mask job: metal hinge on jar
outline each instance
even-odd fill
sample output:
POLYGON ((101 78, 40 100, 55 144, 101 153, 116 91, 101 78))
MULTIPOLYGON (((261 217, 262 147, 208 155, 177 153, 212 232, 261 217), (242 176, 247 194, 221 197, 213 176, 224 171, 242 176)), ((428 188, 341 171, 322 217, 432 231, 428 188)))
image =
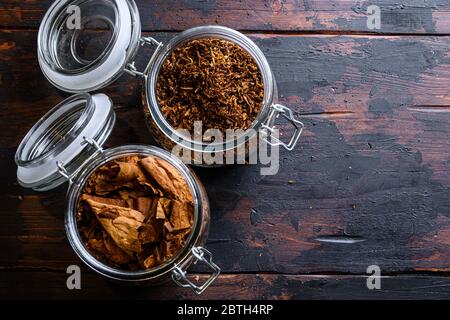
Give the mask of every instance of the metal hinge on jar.
POLYGON ((148 70, 151 64, 152 64, 157 52, 163 47, 163 43, 159 42, 155 39, 151 37, 141 37, 140 40, 140 45, 142 46, 147 45, 152 46, 156 46, 156 49, 143 72, 138 71, 135 65, 135 61, 134 61, 130 63, 126 66, 125 71, 126 72, 134 77, 145 78, 148 70))
MULTIPOLYGON (((73 184, 73 180, 65 166, 65 163, 61 161, 57 161, 56 164, 58 169, 58 173, 68 181, 70 185, 73 184)), ((85 137, 83 137, 83 144, 88 144, 92 146, 96 149, 96 151, 92 156, 86 160, 88 160, 94 155, 98 153, 102 153, 103 149, 97 141, 91 138, 85 137)))
POLYGON ((278 146, 280 145, 289 151, 292 151, 296 145, 301 135, 304 128, 304 124, 300 121, 296 119, 291 109, 285 106, 278 104, 273 104, 269 115, 268 120, 265 125, 264 123, 262 126, 265 130, 265 135, 264 139, 269 145, 274 146, 278 146), (274 131, 275 123, 271 126, 267 124, 274 122, 281 115, 286 119, 287 119, 291 125, 295 128, 294 134, 290 140, 287 144, 279 139, 279 138, 272 135, 274 131))
POLYGON ((172 272, 172 278, 175 283, 182 287, 191 288, 196 294, 200 294, 204 292, 209 286, 220 274, 221 270, 212 260, 212 255, 209 251, 202 247, 193 247, 191 251, 192 255, 182 263, 176 266, 175 267, 172 272), (213 273, 209 277, 202 285, 198 286, 188 279, 186 269, 191 263, 195 264, 200 261, 204 263, 212 269, 213 273))

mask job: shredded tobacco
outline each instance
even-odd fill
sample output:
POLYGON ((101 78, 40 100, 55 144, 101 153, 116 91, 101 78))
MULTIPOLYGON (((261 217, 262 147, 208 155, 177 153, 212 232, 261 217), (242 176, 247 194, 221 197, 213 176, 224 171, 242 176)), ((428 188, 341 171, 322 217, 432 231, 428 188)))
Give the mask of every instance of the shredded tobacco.
POLYGON ((193 200, 188 185, 179 172, 172 165, 159 158, 151 157, 128 156, 111 161, 99 168, 90 176, 78 201, 77 222, 79 230, 87 248, 96 258, 105 263, 117 268, 128 270, 148 269, 159 265, 176 255, 184 246, 192 230, 193 220, 193 200))
POLYGON ((195 121, 201 121, 204 131, 211 129, 218 129, 224 134, 227 129, 248 129, 256 118, 262 106, 264 95, 264 89, 262 77, 257 64, 251 55, 239 46, 229 41, 215 38, 203 38, 189 41, 174 50, 165 61, 161 68, 158 78, 157 87, 158 102, 163 114, 172 126, 177 129, 187 129, 193 134, 195 121))

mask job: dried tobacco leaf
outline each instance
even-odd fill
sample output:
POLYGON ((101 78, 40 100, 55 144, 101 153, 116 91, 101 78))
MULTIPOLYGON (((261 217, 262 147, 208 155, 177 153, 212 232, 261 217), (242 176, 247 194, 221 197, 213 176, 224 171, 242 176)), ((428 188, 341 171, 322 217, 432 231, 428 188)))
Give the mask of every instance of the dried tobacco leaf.
POLYGON ((112 161, 99 168, 90 178, 88 182, 89 189, 87 189, 88 192, 103 196, 111 192, 128 187, 129 190, 119 190, 123 193, 123 197, 125 200, 129 197, 125 192, 142 192, 136 186, 137 183, 144 183, 148 181, 138 164, 138 158, 130 158, 130 162, 118 161, 112 161))
POLYGON ((123 207, 127 207, 127 203, 125 200, 121 199, 109 198, 94 196, 86 194, 82 194, 80 198, 80 201, 92 200, 99 203, 110 205, 120 206, 123 207))
POLYGON ((173 201, 172 210, 170 218, 170 222, 173 227, 173 230, 176 231, 182 230, 188 228, 192 225, 192 213, 193 209, 191 203, 178 201, 173 201))
POLYGON ((93 201, 94 200, 86 200, 102 225, 106 231, 120 248, 132 256, 132 252, 139 252, 142 250, 140 241, 139 240, 139 232, 138 230, 142 225, 145 218, 143 214, 138 211, 131 209, 112 205, 108 205, 93 201))
POLYGON ((192 195, 189 190, 187 183, 180 173, 172 166, 163 160, 151 156, 141 160, 141 164, 144 169, 153 177, 158 184, 161 189, 163 189, 166 195, 173 197, 182 201, 192 201, 192 195))
POLYGON ((165 210, 161 200, 163 200, 164 199, 159 199, 157 204, 156 219, 158 219, 165 220, 166 218, 165 210))
POLYGON ((90 239, 87 244, 87 247, 94 251, 99 255, 100 255, 102 259, 106 259, 112 261, 112 262, 120 265, 129 263, 133 261, 133 258, 116 245, 116 243, 106 234, 104 234, 103 239, 98 240, 96 239, 90 239))
POLYGON ((148 256, 143 262, 144 267, 147 269, 153 267, 157 265, 158 259, 156 255, 157 254, 153 254, 149 256, 148 256))
POLYGON ((134 205, 136 210, 141 212, 145 217, 145 221, 149 220, 149 219, 154 217, 155 213, 154 211, 155 203, 158 200, 148 197, 138 197, 134 199, 134 205))
POLYGON ((194 121, 201 121, 204 131, 211 129, 220 129, 224 135, 226 129, 248 129, 256 118, 262 106, 264 95, 264 86, 262 76, 257 64, 251 55, 239 46, 227 40, 215 38, 203 38, 189 41, 183 44, 172 52, 161 67, 157 83, 157 96, 159 105, 165 117, 174 128, 178 129, 182 128, 194 133, 194 121))
POLYGON ((78 227, 88 249, 98 259, 114 267, 132 270, 151 268, 163 263, 172 257, 183 248, 192 229, 193 211, 192 196, 187 184, 181 175, 174 167, 162 160, 154 157, 145 158, 134 156, 128 156, 108 162, 90 176, 84 188, 84 193, 79 197, 77 216, 78 227), (190 199, 183 202, 179 199, 190 199))
POLYGON ((160 239, 162 235, 162 230, 160 226, 155 224, 156 223, 144 223, 141 227, 139 233, 139 239, 143 245, 144 244, 158 242, 160 239))

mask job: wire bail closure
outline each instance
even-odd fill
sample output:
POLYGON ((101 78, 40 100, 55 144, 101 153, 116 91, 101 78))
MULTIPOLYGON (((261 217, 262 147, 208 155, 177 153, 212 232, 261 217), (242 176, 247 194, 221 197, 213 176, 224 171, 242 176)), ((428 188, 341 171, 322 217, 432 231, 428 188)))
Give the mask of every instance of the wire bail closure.
POLYGON ((274 104, 271 111, 266 124, 261 125, 264 129, 266 135, 264 138, 265 142, 272 146, 278 146, 280 145, 289 151, 292 151, 298 142, 304 128, 304 124, 300 121, 296 119, 291 109, 287 107, 280 104, 274 104), (272 135, 274 132, 275 125, 270 126, 268 125, 273 119, 275 120, 281 115, 290 122, 289 123, 295 128, 295 130, 289 143, 287 144, 282 141, 278 138, 272 135))
POLYGON ((60 161, 57 161, 56 164, 58 169, 58 173, 63 177, 69 182, 69 185, 73 184, 73 180, 70 176, 67 170, 64 165, 65 165, 64 162, 60 161))
MULTIPOLYGON (((63 177, 69 182, 69 186, 73 184, 73 180, 65 166, 65 163, 62 161, 57 161, 56 164, 58 169, 58 173, 63 177)), ((83 137, 83 141, 82 144, 88 144, 94 147, 97 150, 85 161, 87 161, 91 158, 98 153, 103 153, 103 149, 97 141, 91 138, 85 137, 83 137)))
POLYGON ((200 294, 204 292, 209 286, 220 274, 221 270, 212 260, 212 254, 206 249, 202 247, 193 247, 191 250, 192 255, 181 264, 180 265, 176 265, 172 272, 172 280, 179 286, 187 288, 191 288, 196 294, 200 294), (202 285, 198 286, 188 279, 186 269, 191 262, 195 265, 198 261, 205 263, 209 268, 213 270, 212 274, 209 277, 202 285))
POLYGON ((151 37, 141 37, 139 41, 141 46, 147 45, 152 46, 156 46, 156 48, 146 67, 143 72, 138 71, 135 65, 135 61, 133 61, 126 66, 125 71, 129 74, 134 77, 141 78, 146 78, 146 76, 147 72, 155 57, 157 52, 163 47, 163 43, 158 41, 155 39, 151 37))

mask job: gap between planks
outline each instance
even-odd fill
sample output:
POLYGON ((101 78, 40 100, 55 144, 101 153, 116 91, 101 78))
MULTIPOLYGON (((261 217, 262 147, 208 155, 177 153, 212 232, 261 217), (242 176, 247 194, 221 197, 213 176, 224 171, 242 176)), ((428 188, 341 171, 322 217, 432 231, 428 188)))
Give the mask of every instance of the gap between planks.
MULTIPOLYGON (((367 273, 335 272, 337 271, 322 271, 318 273, 313 272, 299 273, 292 273, 269 271, 271 272, 257 271, 252 272, 246 271, 241 272, 237 271, 232 272, 227 272, 221 273, 221 276, 229 276, 230 277, 242 275, 257 276, 272 276, 303 277, 328 277, 326 278, 335 277, 367 277, 367 273)), ((450 271, 428 270, 395 271, 391 272, 382 270, 383 277, 408 276, 437 276, 450 277, 450 271)), ((37 272, 60 273, 66 273, 66 269, 62 268, 36 267, 29 266, 25 267, 17 266, 0 266, 0 272, 37 272)), ((211 274, 208 272, 191 272, 192 276, 208 277, 211 274)))
POLYGON ((421 106, 408 107, 407 110, 414 112, 418 112, 437 113, 449 113, 450 111, 450 106, 440 105, 419 105, 421 106))
MULTIPOLYGON (((363 31, 341 30, 264 30, 242 29, 234 29, 246 34, 286 37, 293 36, 291 37, 308 36, 357 36, 366 37, 370 36, 377 37, 400 37, 398 36, 407 37, 446 37, 450 36, 450 33, 431 33, 409 32, 384 32, 363 31)), ((13 27, 0 25, 0 32, 5 31, 11 31, 16 32, 25 31, 36 32, 40 29, 38 27, 18 26, 13 27)), ((169 30, 161 29, 142 29, 142 33, 180 33, 188 29, 173 29, 169 30)))

